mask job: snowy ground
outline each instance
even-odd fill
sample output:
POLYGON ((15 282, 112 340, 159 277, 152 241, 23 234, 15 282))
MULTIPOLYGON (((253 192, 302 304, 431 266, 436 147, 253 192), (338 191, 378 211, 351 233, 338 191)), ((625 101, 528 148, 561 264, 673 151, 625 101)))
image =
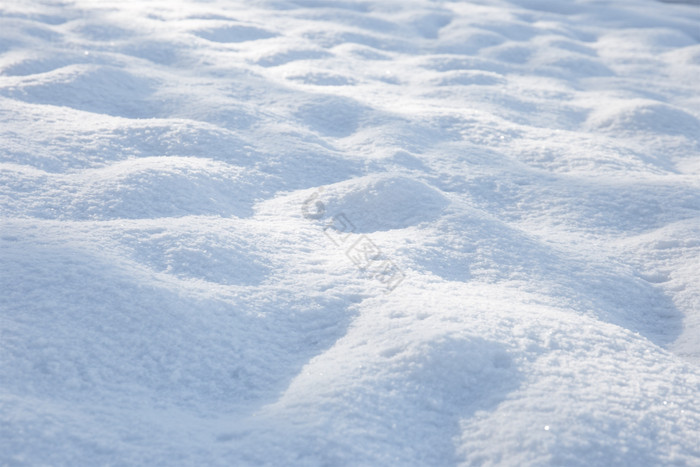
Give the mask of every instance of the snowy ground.
POLYGON ((310 1, 9 1, 0 3, 0 465, 567 465, 700 465, 700 6, 645 0, 310 1))

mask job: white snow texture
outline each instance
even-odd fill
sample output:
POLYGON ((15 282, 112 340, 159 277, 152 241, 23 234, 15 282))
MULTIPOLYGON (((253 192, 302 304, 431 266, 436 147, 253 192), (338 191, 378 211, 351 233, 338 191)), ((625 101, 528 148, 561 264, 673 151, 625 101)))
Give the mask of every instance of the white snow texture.
POLYGON ((263 0, 257 1, 7 0, 0 3, 0 465, 386 466, 700 466, 700 8, 697 1, 611 0, 263 0))

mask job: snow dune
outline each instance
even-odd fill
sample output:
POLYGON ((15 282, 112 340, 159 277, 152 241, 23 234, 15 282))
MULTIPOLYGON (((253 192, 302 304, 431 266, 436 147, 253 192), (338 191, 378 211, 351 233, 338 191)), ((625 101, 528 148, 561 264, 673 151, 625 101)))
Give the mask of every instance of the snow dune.
POLYGON ((0 465, 700 465, 700 9, 693 2, 500 0, 460 2, 340 0, 46 2, 12 0, 0 6, 0 465))

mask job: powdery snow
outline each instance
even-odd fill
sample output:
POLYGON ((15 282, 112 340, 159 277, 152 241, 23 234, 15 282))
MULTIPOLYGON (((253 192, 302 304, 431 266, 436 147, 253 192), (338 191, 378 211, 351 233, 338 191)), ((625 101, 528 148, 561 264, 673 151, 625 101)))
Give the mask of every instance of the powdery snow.
POLYGON ((382 1, 54 1, 12 0, 0 4, 0 465, 689 465, 700 465, 700 10, 690 2, 640 0, 382 1))

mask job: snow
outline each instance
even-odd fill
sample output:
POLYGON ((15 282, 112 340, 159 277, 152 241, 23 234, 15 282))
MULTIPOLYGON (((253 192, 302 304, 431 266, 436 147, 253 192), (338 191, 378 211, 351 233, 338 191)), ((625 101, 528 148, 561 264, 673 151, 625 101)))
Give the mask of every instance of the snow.
POLYGON ((700 465, 700 9, 695 1, 475 0, 469 2, 347 0, 165 1, 11 0, 0 4, 0 465, 700 465))

